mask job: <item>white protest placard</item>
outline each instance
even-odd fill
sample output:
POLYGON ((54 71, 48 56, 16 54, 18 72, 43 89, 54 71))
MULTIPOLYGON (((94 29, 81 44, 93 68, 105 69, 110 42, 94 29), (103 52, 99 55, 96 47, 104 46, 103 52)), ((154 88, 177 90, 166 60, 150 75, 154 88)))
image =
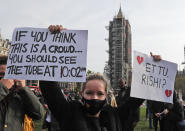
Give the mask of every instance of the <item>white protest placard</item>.
POLYGON ((88 30, 64 30, 61 32, 55 34, 51 34, 50 30, 43 28, 15 28, 12 39, 11 46, 9 53, 5 78, 13 79, 36 80, 60 81, 63 82, 84 82, 86 77, 87 49, 87 44, 88 30))
POLYGON ((149 100, 160 101, 162 102, 173 103, 173 95, 175 78, 177 70, 177 64, 163 60, 159 61, 158 62, 154 61, 152 57, 142 53, 134 51, 133 64, 132 77, 131 92, 131 96, 134 97, 141 98, 149 100))

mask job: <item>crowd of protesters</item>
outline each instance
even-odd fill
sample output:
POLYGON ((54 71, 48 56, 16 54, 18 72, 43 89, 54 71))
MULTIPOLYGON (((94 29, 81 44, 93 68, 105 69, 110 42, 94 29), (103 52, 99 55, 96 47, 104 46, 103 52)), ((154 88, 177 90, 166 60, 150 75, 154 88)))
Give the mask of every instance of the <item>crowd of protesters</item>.
MULTIPOLYGON (((39 98, 34 95, 25 84, 25 80, 12 80, 3 78, 5 73, 6 67, 7 57, 3 56, 0 56, 0 131, 23 131, 25 115, 34 120, 40 120, 43 116, 43 106, 46 111, 43 123, 43 129, 47 128, 50 131, 133 131, 139 121, 140 107, 144 101, 144 99, 130 97, 131 81, 126 82, 126 80, 121 77, 119 84, 120 91, 116 97, 114 96, 114 92, 108 88, 108 84, 105 78, 101 74, 97 73, 92 74, 86 77, 86 81, 83 85, 82 89, 82 93, 75 93, 65 92, 59 87, 59 82, 53 81, 40 81, 39 85, 41 90, 39 98)), ((150 116, 150 124, 149 128, 153 128, 157 131, 158 123, 159 121, 160 131, 182 131, 178 124, 180 122, 184 119, 184 109, 178 98, 178 95, 174 91, 173 104, 151 101, 147 101, 147 111, 150 116), (153 119, 153 125, 151 122, 153 119)), ((61 26, 50 26, 49 29, 53 34, 60 31, 64 28, 61 26)), ((155 61, 159 61, 161 58, 157 55, 152 55, 155 61)))

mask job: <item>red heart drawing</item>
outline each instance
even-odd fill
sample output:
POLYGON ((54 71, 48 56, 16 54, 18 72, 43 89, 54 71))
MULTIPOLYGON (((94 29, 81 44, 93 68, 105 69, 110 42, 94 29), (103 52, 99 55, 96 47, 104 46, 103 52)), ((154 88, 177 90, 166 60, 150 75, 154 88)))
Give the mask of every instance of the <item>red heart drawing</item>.
POLYGON ((172 93, 172 90, 167 90, 166 88, 165 93, 167 97, 170 97, 172 93))
POLYGON ((143 57, 137 56, 138 63, 141 64, 143 61, 143 57))

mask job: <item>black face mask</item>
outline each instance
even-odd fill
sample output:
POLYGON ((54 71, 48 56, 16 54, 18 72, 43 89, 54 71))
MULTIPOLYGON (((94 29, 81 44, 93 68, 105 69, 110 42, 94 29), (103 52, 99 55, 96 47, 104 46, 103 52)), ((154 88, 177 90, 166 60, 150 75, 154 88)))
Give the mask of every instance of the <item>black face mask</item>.
POLYGON ((88 100, 83 97, 82 100, 83 106, 84 104, 84 109, 88 114, 93 115, 97 114, 103 107, 105 105, 106 101, 106 99, 104 100, 100 100, 94 99, 88 100))

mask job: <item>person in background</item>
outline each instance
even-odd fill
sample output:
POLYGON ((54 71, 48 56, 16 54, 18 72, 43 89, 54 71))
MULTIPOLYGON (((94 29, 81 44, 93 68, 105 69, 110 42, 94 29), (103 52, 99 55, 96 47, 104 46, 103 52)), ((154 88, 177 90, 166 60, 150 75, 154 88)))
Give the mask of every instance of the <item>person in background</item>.
POLYGON ((148 118, 149 122, 149 128, 152 129, 152 122, 153 124, 152 119, 152 115, 153 117, 151 110, 152 110, 151 107, 151 102, 152 101, 148 100, 146 102, 146 118, 148 118))
POLYGON ((35 120, 38 120, 42 118, 43 112, 43 108, 41 104, 38 99, 28 87, 26 87, 25 82, 25 80, 20 80, 4 79, 4 77, 6 69, 6 65, 8 57, 6 56, 0 56, 0 131, 23 131, 23 126, 25 114, 29 117, 35 120))
POLYGON ((160 120, 160 131, 181 131, 181 129, 179 129, 177 124, 184 119, 184 111, 182 106, 179 102, 176 92, 177 91, 174 91, 173 98, 173 104, 169 103, 164 103, 164 105, 162 111, 155 114, 160 120))
POLYGON ((118 86, 119 84, 120 91, 118 92, 118 96, 116 97, 116 101, 118 106, 123 102, 129 97, 129 93, 127 93, 125 92, 129 89, 127 89, 128 87, 126 85, 126 81, 122 78, 120 78, 119 82, 118 86))
POLYGON ((158 124, 160 127, 161 122, 160 124, 160 117, 156 117, 158 116, 156 114, 162 111, 164 106, 164 102, 154 101, 149 101, 150 105, 150 110, 152 114, 153 120, 153 126, 155 131, 159 130, 158 129, 158 124))

